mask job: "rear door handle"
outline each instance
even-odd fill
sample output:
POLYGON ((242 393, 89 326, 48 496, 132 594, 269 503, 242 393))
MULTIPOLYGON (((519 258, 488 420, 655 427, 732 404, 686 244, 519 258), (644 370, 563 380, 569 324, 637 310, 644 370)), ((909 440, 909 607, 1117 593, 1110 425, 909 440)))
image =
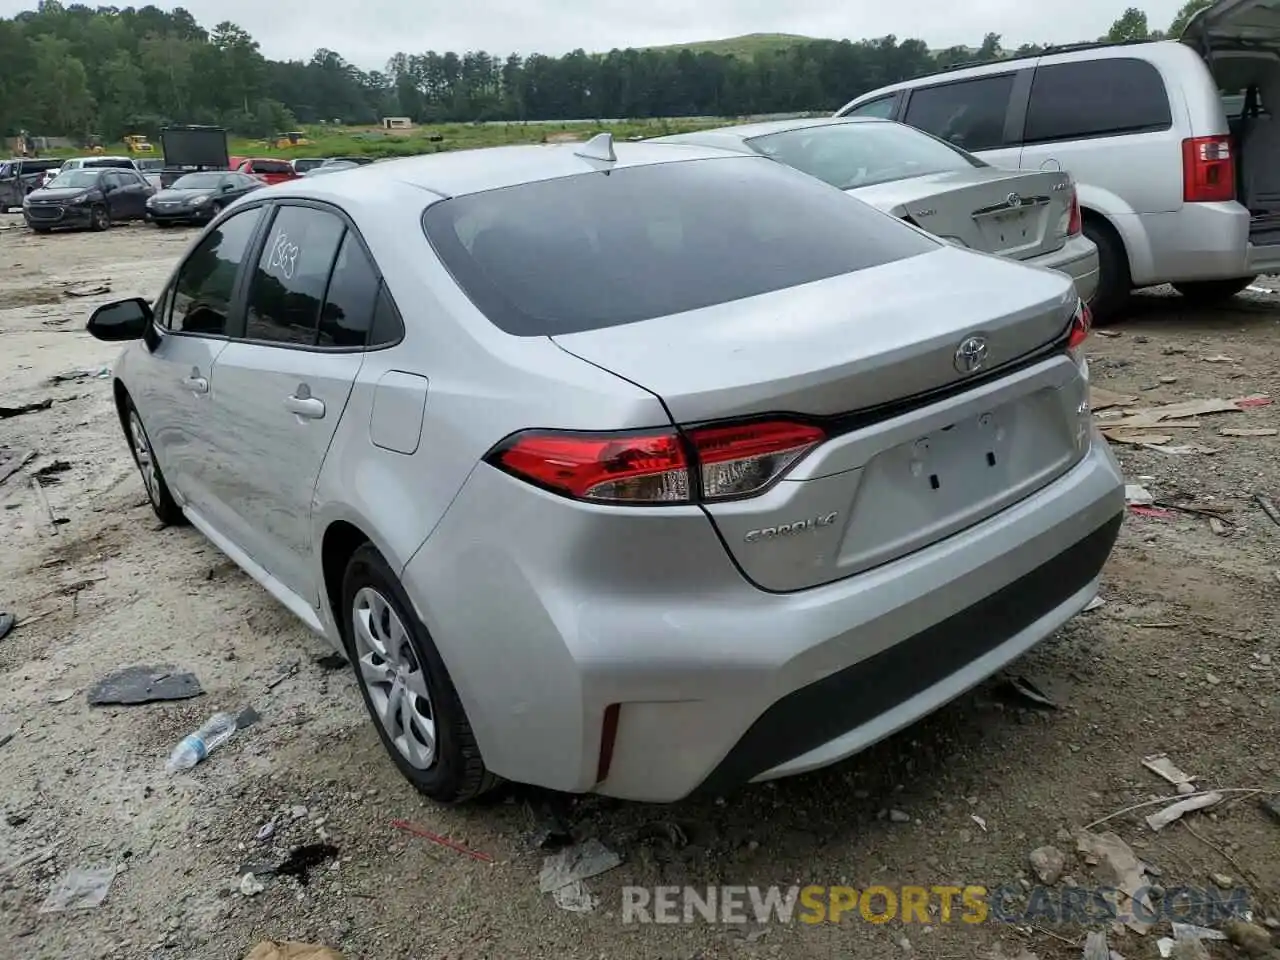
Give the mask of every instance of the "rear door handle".
POLYGON ((207 379, 199 375, 197 370, 193 370, 192 375, 182 379, 182 385, 186 388, 196 393, 203 394, 208 393, 208 383, 207 379))
POLYGON ((322 400, 309 396, 291 395, 285 399, 284 404, 285 408, 297 416, 308 419, 319 419, 325 417, 326 409, 322 400))

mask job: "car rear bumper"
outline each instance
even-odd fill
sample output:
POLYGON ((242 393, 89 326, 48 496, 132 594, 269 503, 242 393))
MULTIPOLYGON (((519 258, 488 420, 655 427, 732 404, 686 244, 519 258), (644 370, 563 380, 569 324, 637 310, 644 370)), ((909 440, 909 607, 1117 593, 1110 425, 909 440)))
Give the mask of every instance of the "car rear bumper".
POLYGON ((941 706, 1048 636, 1087 604, 1117 534, 1124 505, 1122 476, 1104 441, 1095 435, 1085 458, 1054 482, 990 519, 891 563, 824 586, 788 593, 768 593, 751 586, 731 564, 710 523, 695 524, 696 507, 646 510, 583 506, 530 488, 490 467, 478 467, 430 538, 406 566, 401 579, 448 665, 488 767, 506 778, 561 790, 590 791, 640 801, 674 801, 701 789, 724 790, 747 781, 803 772, 840 760, 941 706))
POLYGON ((1090 301, 1096 293, 1099 280, 1099 260, 1097 248, 1088 238, 1082 234, 1069 238, 1061 248, 1053 252, 1031 260, 1023 261, 1029 264, 1055 270, 1069 276, 1075 284, 1077 295, 1086 302, 1090 301))
POLYGON ((1186 203, 1177 211, 1157 214, 1128 214, 1113 218, 1130 248, 1131 268, 1135 287, 1157 283, 1238 278, 1280 268, 1280 248, 1269 265, 1264 263, 1267 248, 1254 248, 1249 241, 1250 216, 1246 208, 1236 202, 1186 203))

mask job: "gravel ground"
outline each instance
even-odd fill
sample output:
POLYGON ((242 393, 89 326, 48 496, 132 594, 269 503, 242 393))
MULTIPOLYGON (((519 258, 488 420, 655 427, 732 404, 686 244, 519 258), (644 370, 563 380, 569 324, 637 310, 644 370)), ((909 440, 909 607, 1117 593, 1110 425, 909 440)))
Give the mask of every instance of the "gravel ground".
MULTIPOLYGON (((1274 617, 1280 595, 1280 528, 1258 508, 1255 493, 1280 498, 1280 438, 1220 436, 1222 427, 1280 427, 1280 404, 1202 418, 1175 441, 1207 452, 1174 455, 1137 447, 1119 450, 1128 475, 1162 500, 1225 510, 1222 536, 1198 513, 1130 517, 1104 575, 1103 606, 1080 617, 1014 667, 1060 706, 1042 710, 990 683, 860 757, 814 775, 744 789, 731 797, 656 807, 507 787, 468 809, 439 809, 416 796, 383 755, 349 672, 324 660, 331 652, 193 530, 158 527, 114 420, 108 378, 49 382, 50 376, 110 364, 116 350, 82 333, 90 306, 122 295, 153 295, 193 232, 121 226, 105 234, 31 236, 12 215, 0 219, 0 407, 52 399, 51 408, 0 421, 0 451, 36 449, 29 471, 66 461, 40 499, 22 472, 0 485, 0 603, 21 621, 0 647, 0 758, 0 958, 241 958, 262 938, 323 942, 353 958, 640 957, 1004 957, 1079 958, 1086 930, 1081 924, 909 923, 635 925, 620 922, 624 885, 988 885, 1031 882, 1030 850, 1052 844, 1065 854, 1063 885, 1106 882, 1076 851, 1075 828, 1174 790, 1140 765, 1142 757, 1164 751, 1204 787, 1280 789, 1280 651, 1274 617), (545 809, 559 810, 577 842, 597 838, 624 858, 621 866, 587 882, 601 903, 589 916, 562 911, 538 886, 545 809), (87 687, 117 667, 157 663, 195 671, 207 693, 183 703, 101 709, 86 705, 87 687), (162 764, 172 745, 214 711, 254 707, 262 718, 190 774, 166 778, 162 764), (71 867, 116 868, 108 898, 94 910, 41 914, 47 894, 71 867), (295 846, 331 843, 339 855, 300 879, 266 875, 264 891, 245 897, 239 883, 245 864, 278 864, 295 846), (392 827, 398 817, 494 858, 483 863, 392 827), (274 835, 258 841, 259 828, 274 819, 274 835)), ((1130 318, 1089 342, 1094 383, 1155 402, 1280 391, 1280 293, 1247 293, 1220 311, 1193 310, 1161 290, 1137 296, 1130 318)), ((1166 888, 1208 885, 1216 873, 1250 889, 1255 920, 1280 917, 1280 827, 1250 794, 1154 834, 1134 812, 1108 821, 1166 888)), ((1155 957, 1166 922, 1144 935, 1111 932, 1110 946, 1129 959, 1155 957)))

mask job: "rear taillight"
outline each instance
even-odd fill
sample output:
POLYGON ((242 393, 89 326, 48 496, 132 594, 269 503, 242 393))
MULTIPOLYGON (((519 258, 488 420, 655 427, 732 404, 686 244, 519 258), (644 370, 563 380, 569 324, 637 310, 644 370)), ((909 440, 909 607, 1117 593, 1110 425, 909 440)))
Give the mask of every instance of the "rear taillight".
POLYGON ((1070 209, 1067 231, 1067 236, 1071 237, 1079 235, 1082 231, 1082 214, 1077 190, 1073 185, 1071 194, 1070 209))
POLYGON ((1236 192, 1234 163, 1232 157, 1231 140, 1229 136, 1214 136, 1187 139, 1183 141, 1184 202, 1217 202, 1234 200, 1236 192))
POLYGON ((827 436, 820 427, 787 421, 763 421, 693 428, 682 435, 675 430, 590 434, 555 431, 526 430, 507 439, 486 457, 487 461, 512 475, 562 495, 594 502, 622 504, 672 504, 737 498, 762 492, 827 436))
POLYGON ((1086 303, 1080 301, 1072 318, 1067 346, 1068 351, 1074 351, 1083 345, 1089 334, 1092 321, 1091 311, 1086 303))

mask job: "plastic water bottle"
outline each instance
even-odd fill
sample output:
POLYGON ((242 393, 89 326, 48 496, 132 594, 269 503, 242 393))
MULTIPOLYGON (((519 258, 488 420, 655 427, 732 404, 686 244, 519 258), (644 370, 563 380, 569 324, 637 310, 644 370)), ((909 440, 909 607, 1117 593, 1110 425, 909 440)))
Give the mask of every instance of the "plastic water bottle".
POLYGON ((216 749, 228 741, 234 734, 237 728, 236 717, 226 713, 217 713, 211 717, 195 732, 185 737, 174 749, 166 765, 166 771, 171 774, 193 768, 216 749))

